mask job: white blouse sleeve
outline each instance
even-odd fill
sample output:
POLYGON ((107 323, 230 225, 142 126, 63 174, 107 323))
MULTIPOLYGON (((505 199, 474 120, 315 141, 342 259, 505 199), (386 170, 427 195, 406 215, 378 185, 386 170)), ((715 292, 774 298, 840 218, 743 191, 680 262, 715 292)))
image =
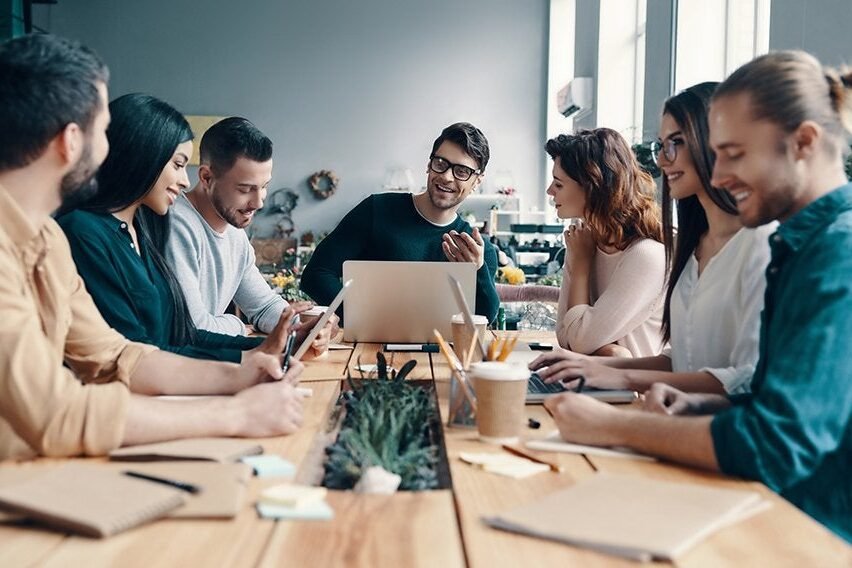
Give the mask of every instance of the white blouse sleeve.
POLYGON ((743 263, 740 275, 741 283, 737 314, 740 316, 737 323, 735 346, 730 356, 730 366, 723 368, 703 368, 699 370, 709 372, 721 382, 728 394, 748 393, 758 358, 761 313, 763 308, 766 283, 765 272, 770 259, 769 235, 776 229, 777 223, 761 227, 754 231, 753 239, 742 244, 751 252, 743 263))

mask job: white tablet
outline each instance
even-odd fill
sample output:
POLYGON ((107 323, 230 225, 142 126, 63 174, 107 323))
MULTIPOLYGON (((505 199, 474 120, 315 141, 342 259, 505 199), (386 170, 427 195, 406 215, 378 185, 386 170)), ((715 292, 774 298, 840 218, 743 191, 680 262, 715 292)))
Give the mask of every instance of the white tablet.
POLYGON ((344 283, 340 291, 320 318, 311 330, 299 348, 292 356, 293 359, 298 360, 305 354, 321 331, 341 304, 348 288, 353 281, 350 279, 344 283))

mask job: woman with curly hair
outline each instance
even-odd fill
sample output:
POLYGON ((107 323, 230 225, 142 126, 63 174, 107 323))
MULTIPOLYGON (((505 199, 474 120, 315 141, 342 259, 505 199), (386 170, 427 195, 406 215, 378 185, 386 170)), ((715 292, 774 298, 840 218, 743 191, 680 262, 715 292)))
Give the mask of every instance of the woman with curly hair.
POLYGON ((573 135, 561 135, 546 142, 545 149, 553 160, 553 180, 547 192, 552 198, 559 218, 576 220, 565 233, 566 257, 558 310, 557 338, 561 347, 584 354, 642 357, 657 355, 662 350, 661 328, 666 269, 660 210, 655 200, 655 185, 650 175, 641 169, 630 147, 618 132, 604 127, 592 130, 583 130, 573 135))

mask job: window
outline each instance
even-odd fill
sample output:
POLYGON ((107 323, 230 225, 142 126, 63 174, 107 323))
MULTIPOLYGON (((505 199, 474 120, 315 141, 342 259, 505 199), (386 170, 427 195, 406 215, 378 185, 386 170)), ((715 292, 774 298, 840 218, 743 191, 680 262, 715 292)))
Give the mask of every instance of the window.
POLYGON ((677 34, 675 74, 675 88, 676 92, 700 82, 714 80, 720 81, 741 65, 769 50, 769 22, 770 0, 703 0, 699 2, 683 1, 677 3, 677 34))
POLYGON ((619 131, 629 143, 641 142, 644 99, 646 12, 646 0, 600 0, 600 24, 598 46, 597 89, 597 124, 619 131))

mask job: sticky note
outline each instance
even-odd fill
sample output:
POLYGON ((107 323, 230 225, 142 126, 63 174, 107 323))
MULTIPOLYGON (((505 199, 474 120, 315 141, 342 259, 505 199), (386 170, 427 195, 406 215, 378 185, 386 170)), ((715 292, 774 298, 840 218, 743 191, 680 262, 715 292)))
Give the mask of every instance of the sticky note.
POLYGON ((479 467, 488 472, 513 478, 518 479, 544 472, 551 470, 548 465, 536 463, 522 457, 500 453, 482 453, 460 452, 459 456, 461 460, 474 466, 479 467))
POLYGON ((283 484, 267 488, 260 495, 259 502, 264 504, 277 505, 295 508, 302 508, 310 505, 318 501, 324 500, 327 493, 327 489, 323 487, 310 486, 294 484, 283 484))
POLYGON ((295 475, 296 469, 294 464, 284 459, 277 455, 269 454, 250 456, 243 457, 240 461, 252 467, 257 477, 291 477, 295 475))
POLYGON ((309 504, 305 507, 297 508, 261 503, 256 504, 256 508, 260 516, 265 519, 294 520, 331 520, 334 516, 333 510, 325 501, 321 500, 309 504))

